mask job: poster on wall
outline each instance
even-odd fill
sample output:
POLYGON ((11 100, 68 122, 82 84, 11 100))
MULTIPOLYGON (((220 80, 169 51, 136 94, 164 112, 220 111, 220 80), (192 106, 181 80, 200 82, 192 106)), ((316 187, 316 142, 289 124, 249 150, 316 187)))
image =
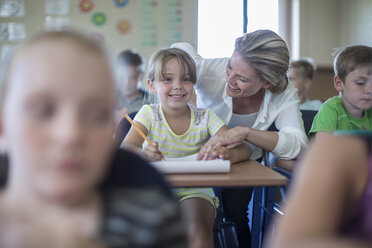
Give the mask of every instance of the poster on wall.
POLYGON ((158 17, 158 5, 157 1, 153 0, 144 0, 142 3, 142 8, 141 12, 142 12, 141 24, 142 28, 141 35, 142 42, 141 40, 141 45, 145 47, 156 47, 158 44, 158 26, 157 24, 159 20, 158 17))
POLYGON ((45 0, 45 14, 50 15, 66 15, 70 14, 70 0, 45 0))
POLYGON ((25 24, 23 23, 7 22, 9 23, 0 23, 0 40, 5 40, 12 41, 21 40, 25 38, 26 37, 26 33, 25 24))
POLYGON ((24 16, 25 12, 25 4, 24 0, 0 0, 0 17, 20 17, 24 16))
POLYGON ((3 45, 1 48, 1 58, 0 63, 3 63, 7 61, 9 57, 12 53, 12 51, 17 47, 14 45, 3 45))
POLYGON ((66 17, 60 17, 50 16, 46 16, 45 21, 45 26, 46 30, 61 30, 66 28, 70 26, 70 18, 66 17))

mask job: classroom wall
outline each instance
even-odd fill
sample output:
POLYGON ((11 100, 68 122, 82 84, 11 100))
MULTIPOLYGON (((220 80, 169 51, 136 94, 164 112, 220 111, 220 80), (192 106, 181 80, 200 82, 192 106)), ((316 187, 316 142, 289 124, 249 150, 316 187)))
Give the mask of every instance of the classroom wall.
POLYGON ((338 94, 333 85, 333 78, 334 74, 332 69, 333 59, 332 53, 338 48, 350 45, 360 44, 372 46, 372 17, 371 13, 372 7, 372 0, 299 0, 300 7, 299 11, 300 21, 300 27, 299 38, 300 46, 299 57, 309 57, 313 58, 318 68, 317 72, 315 75, 313 85, 309 92, 309 99, 319 99, 323 101, 330 97, 338 94))
MULTIPOLYGON (((184 40, 196 46, 197 30, 197 0, 134 0, 120 1, 126 3, 124 7, 118 7, 115 2, 121 2, 117 0, 86 0, 84 1, 93 3, 93 8, 88 12, 83 12, 80 5, 84 0, 19 0, 24 1, 25 7, 25 15, 20 17, 12 17, 0 18, 0 23, 11 22, 24 23, 26 27, 26 33, 29 35, 44 28, 47 16, 56 19, 60 18, 69 20, 72 27, 77 27, 90 34, 93 33, 99 37, 103 37, 105 42, 113 56, 117 55, 122 49, 134 48, 139 51, 147 58, 158 48, 168 46, 174 42, 184 40), (45 4, 48 2, 66 2, 70 2, 69 13, 61 15, 56 14, 51 15, 45 14, 45 4), (103 13, 106 18, 105 22, 101 25, 96 25, 92 20, 94 13, 103 13), (128 27, 123 29, 126 33, 119 32, 118 23, 121 20, 128 21, 124 24, 128 27)), ((0 40, 0 46, 16 44, 17 41, 0 40)))

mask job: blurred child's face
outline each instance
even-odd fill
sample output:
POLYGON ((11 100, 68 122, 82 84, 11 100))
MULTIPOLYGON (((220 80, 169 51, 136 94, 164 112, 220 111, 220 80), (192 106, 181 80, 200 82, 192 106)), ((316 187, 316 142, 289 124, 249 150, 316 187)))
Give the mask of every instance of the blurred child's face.
POLYGON ((343 102, 345 106, 350 113, 366 110, 372 107, 372 66, 362 66, 364 67, 359 67, 349 73, 344 80, 346 82, 341 82, 341 79, 338 85, 335 81, 335 86, 338 91, 342 91, 342 96, 343 102))
POLYGON ((112 112, 114 105, 115 99, 111 73, 108 65, 105 60, 96 54, 89 52, 67 41, 41 41, 16 56, 10 71, 9 86, 4 103, 3 132, 8 147, 12 170, 11 178, 27 187, 30 191, 49 199, 58 201, 81 200, 85 194, 91 192, 104 175, 108 160, 112 152, 112 137, 114 124, 112 112))
POLYGON ((299 93, 302 93, 306 91, 306 78, 304 78, 296 69, 290 68, 287 75, 290 82, 298 89, 299 93))
POLYGON ((149 82, 150 90, 151 88, 152 93, 157 94, 163 108, 164 109, 171 109, 175 110, 184 108, 188 103, 193 95, 193 84, 190 80, 190 76, 188 70, 185 71, 185 75, 182 74, 182 70, 178 61, 176 58, 169 60, 164 69, 164 78, 156 79, 155 78, 155 82, 149 82))
POLYGON ((138 68, 134 66, 124 66, 123 68, 119 69, 119 89, 121 93, 125 96, 129 97, 138 93, 138 87, 137 85, 141 77, 141 74, 138 68))
POLYGON ((261 78, 257 72, 257 70, 244 60, 239 53, 235 51, 231 57, 229 61, 226 69, 227 79, 226 93, 230 96, 234 98, 239 97, 247 97, 255 95, 264 88, 269 88, 271 84, 261 78))

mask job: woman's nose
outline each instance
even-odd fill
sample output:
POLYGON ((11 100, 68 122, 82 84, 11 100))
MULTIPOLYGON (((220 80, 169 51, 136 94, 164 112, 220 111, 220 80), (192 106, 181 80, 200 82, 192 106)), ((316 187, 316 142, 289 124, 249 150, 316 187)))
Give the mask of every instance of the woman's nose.
POLYGON ((234 78, 233 73, 230 73, 232 74, 227 75, 226 81, 229 83, 232 83, 234 78))

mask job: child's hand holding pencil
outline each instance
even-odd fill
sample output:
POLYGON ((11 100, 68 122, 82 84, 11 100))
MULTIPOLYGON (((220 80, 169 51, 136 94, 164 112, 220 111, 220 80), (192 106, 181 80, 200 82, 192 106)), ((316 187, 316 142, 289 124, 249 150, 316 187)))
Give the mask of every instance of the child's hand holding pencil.
POLYGON ((128 114, 123 115, 137 131, 147 142, 149 145, 144 148, 142 152, 147 159, 151 161, 159 161, 165 159, 165 158, 158 148, 158 143, 156 142, 152 143, 147 137, 141 130, 133 121, 128 114))

